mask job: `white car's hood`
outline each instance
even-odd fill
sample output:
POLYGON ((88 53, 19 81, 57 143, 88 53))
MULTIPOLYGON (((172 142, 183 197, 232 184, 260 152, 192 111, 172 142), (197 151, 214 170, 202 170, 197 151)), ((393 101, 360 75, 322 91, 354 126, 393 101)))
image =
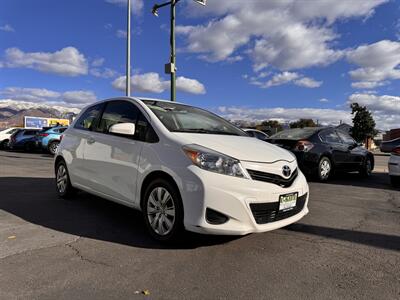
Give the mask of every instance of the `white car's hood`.
POLYGON ((283 160, 290 162, 294 161, 295 157, 288 151, 272 144, 251 137, 210 134, 175 133, 182 142, 183 140, 185 144, 197 144, 243 161, 264 162, 273 162, 283 160))

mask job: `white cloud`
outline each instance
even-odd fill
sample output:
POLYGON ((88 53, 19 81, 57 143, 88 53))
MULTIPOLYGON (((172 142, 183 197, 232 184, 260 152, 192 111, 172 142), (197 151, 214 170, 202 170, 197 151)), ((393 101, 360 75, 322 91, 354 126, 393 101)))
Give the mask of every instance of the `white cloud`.
POLYGON ((67 47, 53 53, 49 52, 24 52, 17 48, 8 48, 5 52, 5 59, 2 63, 3 67, 14 68, 25 68, 34 69, 42 72, 58 74, 58 75, 73 76, 83 75, 88 73, 88 65, 85 56, 79 52, 75 47, 67 47))
POLYGON ((93 68, 90 70, 90 74, 96 77, 103 78, 112 78, 117 76, 118 74, 118 72, 112 69, 108 68, 100 69, 102 68, 93 68))
POLYGON ((186 51, 199 54, 201 58, 213 62, 226 60, 244 53, 248 53, 253 61, 254 70, 258 71, 270 66, 286 71, 315 66, 328 65, 343 56, 344 52, 339 49, 335 49, 334 44, 338 36, 331 25, 337 20, 358 17, 367 17, 374 13, 374 8, 386 1, 384 0, 344 1, 331 0, 317 1, 306 1, 286 0, 284 1, 210 1, 206 7, 193 7, 197 4, 188 3, 185 14, 190 16, 197 17, 211 16, 212 20, 206 24, 179 26, 176 31, 186 37, 186 51))
POLYGON ((347 58, 350 62, 359 66, 360 68, 350 71, 349 73, 352 79, 358 81, 353 86, 357 88, 374 88, 383 85, 385 80, 391 80, 400 79, 400 70, 398 66, 400 65, 400 42, 385 40, 383 40, 372 44, 360 46, 353 50, 347 52, 347 58))
MULTIPOLYGON (((131 81, 131 86, 133 91, 148 93, 161 93, 169 89, 170 85, 170 81, 162 79, 159 74, 154 72, 150 72, 148 73, 140 74, 136 74, 132 76, 131 81)), ((204 94, 206 91, 204 85, 198 81, 194 79, 185 78, 181 76, 177 78, 176 84, 177 90, 184 92, 195 94, 204 94)), ((125 89, 126 76, 120 76, 112 82, 112 86, 117 89, 121 90, 125 89)))
POLYGON ((367 94, 357 93, 353 94, 349 97, 349 103, 353 103, 357 102, 359 104, 363 106, 367 106, 369 109, 374 111, 378 113, 387 114, 396 114, 400 117, 400 96, 380 95, 382 96, 371 94, 367 94))
POLYGON ((382 86, 386 85, 390 82, 384 81, 380 82, 372 81, 361 81, 357 82, 354 82, 350 85, 354 88, 361 89, 371 89, 382 86))
MULTIPOLYGON (((144 5, 143 0, 133 0, 131 1, 131 5, 132 13, 138 15, 139 15, 142 13, 143 7, 144 5)), ((113 4, 115 4, 121 7, 126 8, 127 6, 127 0, 104 0, 107 2, 113 4)))
POLYGON ((97 98, 93 91, 81 90, 77 90, 61 92, 40 88, 30 88, 12 87, 8 87, 0 90, 0 96, 4 97, 10 100, 17 101, 24 101, 36 103, 43 103, 55 105, 77 105, 81 106, 90 103, 95 102, 97 98))
POLYGON ((328 103, 329 101, 330 100, 326 98, 323 98, 319 99, 319 102, 324 103, 328 103))
POLYGON ((322 81, 317 81, 309 77, 305 77, 299 73, 293 72, 284 71, 284 72, 273 75, 272 78, 265 82, 261 80, 271 74, 268 72, 262 72, 255 75, 257 76, 243 76, 244 79, 248 79, 250 84, 258 86, 262 88, 268 88, 282 85, 290 83, 294 83, 295 85, 307 88, 316 88, 322 85, 322 81))
POLYGON ((103 65, 105 61, 105 59, 103 58, 97 58, 93 60, 91 64, 94 67, 99 67, 103 65))
POLYGON ((0 26, 0 30, 2 31, 9 32, 15 32, 15 29, 11 26, 12 25, 6 24, 2 26, 0 26))
POLYGON ((119 38, 126 38, 127 36, 127 32, 124 30, 122 30, 120 29, 116 31, 116 36, 119 38))
POLYGON ((304 77, 294 81, 294 84, 302 87, 311 88, 316 88, 321 86, 323 82, 321 81, 317 81, 311 78, 307 77, 304 77))
POLYGON ((284 73, 277 74, 273 76, 270 80, 266 82, 265 87, 279 86, 280 85, 288 83, 299 77, 300 76, 296 73, 290 72, 282 72, 284 73))

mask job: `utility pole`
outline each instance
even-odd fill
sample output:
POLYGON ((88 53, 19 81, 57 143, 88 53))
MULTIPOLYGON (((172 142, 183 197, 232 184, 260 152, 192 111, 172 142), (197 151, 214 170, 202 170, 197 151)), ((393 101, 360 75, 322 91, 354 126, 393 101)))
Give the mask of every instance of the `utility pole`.
POLYGON ((131 64, 131 0, 128 0, 127 17, 127 35, 126 56, 126 96, 130 98, 131 92, 131 86, 130 82, 131 74, 130 76, 131 64))
POLYGON ((170 58, 170 71, 169 69, 171 76, 171 101, 176 101, 176 66, 175 68, 176 63, 176 59, 175 40, 175 18, 176 10, 175 8, 176 0, 172 0, 171 3, 171 19, 170 40, 171 51, 170 58))
MULTIPOLYGON (((181 0, 172 0, 161 4, 155 4, 152 9, 152 14, 158 17, 158 9, 165 6, 169 5, 171 6, 170 31, 170 63, 165 64, 165 73, 171 76, 170 82, 171 86, 170 88, 171 92, 170 101, 176 101, 176 58, 175 35, 175 22, 176 12, 175 5, 181 0)), ((206 0, 194 0, 195 2, 204 6, 206 5, 206 0)))

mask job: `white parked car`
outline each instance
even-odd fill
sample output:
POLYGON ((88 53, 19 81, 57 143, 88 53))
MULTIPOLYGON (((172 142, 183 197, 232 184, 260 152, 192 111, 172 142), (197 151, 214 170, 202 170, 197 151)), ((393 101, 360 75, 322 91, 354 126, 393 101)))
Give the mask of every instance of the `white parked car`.
POLYGON ((388 165, 390 178, 391 178, 391 181, 394 186, 399 186, 400 188, 400 147, 395 147, 397 148, 394 148, 391 154, 388 165))
POLYGON ((308 213, 309 188, 304 176, 298 168, 295 157, 289 152, 278 147, 247 136, 244 132, 227 121, 205 110, 172 102, 121 97, 96 103, 84 109, 74 122, 64 133, 55 157, 56 186, 60 197, 69 197, 76 188, 142 211, 147 226, 152 236, 160 240, 175 239, 182 229, 200 233, 231 235, 243 235, 255 232, 263 232, 286 226, 299 220, 308 213))
POLYGON ((9 141, 10 138, 13 133, 19 129, 20 128, 15 127, 11 127, 4 130, 0 131, 0 149, 4 149, 7 148, 9 141))
POLYGON ((267 134, 259 130, 247 128, 242 128, 248 135, 248 136, 256 138, 263 141, 265 141, 270 137, 267 134))

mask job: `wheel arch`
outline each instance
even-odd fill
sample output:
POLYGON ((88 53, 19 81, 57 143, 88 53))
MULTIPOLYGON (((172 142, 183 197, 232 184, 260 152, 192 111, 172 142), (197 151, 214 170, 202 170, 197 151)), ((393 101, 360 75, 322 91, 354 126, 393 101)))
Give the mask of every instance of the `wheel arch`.
POLYGON ((181 198, 182 196, 180 190, 177 183, 173 177, 174 176, 172 176, 166 172, 161 170, 155 170, 146 175, 146 176, 142 182, 140 189, 140 207, 143 211, 144 197, 144 195, 149 184, 156 179, 160 178, 165 180, 172 184, 176 189, 180 196, 181 198))

